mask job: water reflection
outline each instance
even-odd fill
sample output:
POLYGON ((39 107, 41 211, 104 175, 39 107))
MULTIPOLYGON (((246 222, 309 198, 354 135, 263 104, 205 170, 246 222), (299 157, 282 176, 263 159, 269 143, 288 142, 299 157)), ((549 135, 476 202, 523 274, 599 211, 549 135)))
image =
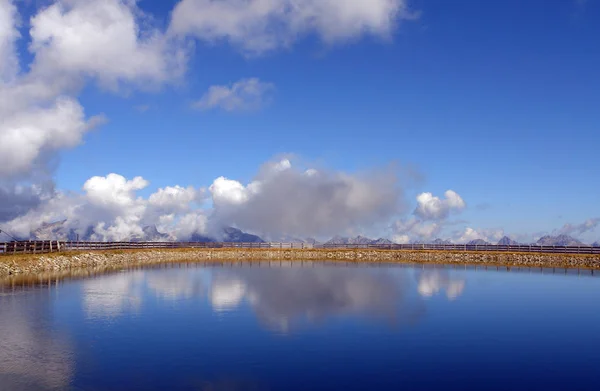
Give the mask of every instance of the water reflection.
POLYGON ((418 291, 421 296, 426 297, 431 297, 437 294, 441 291, 445 291, 446 295, 449 300, 454 300, 461 295, 465 287, 465 280, 460 278, 452 278, 448 270, 442 269, 428 269, 430 270, 425 270, 419 273, 418 278, 418 291))
POLYGON ((111 318, 126 312, 137 313, 147 295, 151 295, 164 300, 178 300, 206 297, 213 310, 217 313, 238 310, 241 305, 249 306, 264 326, 284 333, 302 322, 317 323, 336 316, 358 316, 382 320, 392 324, 413 324, 425 314, 425 306, 417 292, 423 295, 445 289, 449 297, 457 298, 464 287, 464 281, 450 279, 447 272, 432 271, 421 274, 417 285, 410 270, 405 268, 389 269, 319 265, 306 267, 251 267, 241 264, 234 267, 194 268, 157 268, 112 274, 83 280, 83 297, 86 314, 92 318, 111 318))
POLYGON ((593 389, 600 379, 597 373, 600 319, 599 280, 570 272, 546 276, 531 268, 508 274, 461 267, 406 266, 306 263, 302 264, 261 262, 252 264, 244 263, 171 265, 93 275, 75 281, 44 279, 41 286, 17 288, 16 284, 0 286, 0 390, 67 390, 192 389, 196 390, 415 389, 465 388, 484 389, 494 383, 500 389, 542 389, 540 378, 556 389, 593 389))
POLYGON ((194 297, 204 296, 206 289, 206 284, 202 273, 183 271, 179 269, 165 269, 158 273, 151 273, 147 274, 146 281, 148 288, 159 297, 166 300, 188 299, 194 297))
POLYGON ((222 277, 214 281, 211 288, 210 296, 213 309, 218 312, 230 310, 236 308, 242 301, 247 292, 246 283, 238 279, 227 277, 222 277))
POLYGON ((10 296, 0 296, 0 389, 13 391, 65 389, 69 383, 73 372, 72 353, 66 339, 54 331, 49 325, 50 321, 48 291, 34 292, 26 292, 10 296))
POLYGON ((327 266, 311 268, 239 268, 215 270, 212 285, 212 303, 215 309, 234 308, 245 299, 250 305, 260 320, 269 327, 285 332, 294 324, 302 321, 319 322, 329 317, 341 315, 354 315, 380 318, 395 322, 405 322, 412 323, 419 319, 424 312, 424 307, 418 297, 410 296, 411 280, 405 269, 399 269, 395 274, 383 270, 327 266))
POLYGON ((135 311, 139 309, 142 301, 142 288, 145 282, 145 273, 140 270, 135 271, 125 272, 84 280, 83 285, 83 294, 84 306, 87 316, 91 318, 97 318, 102 317, 111 318, 121 314, 125 311, 135 311))

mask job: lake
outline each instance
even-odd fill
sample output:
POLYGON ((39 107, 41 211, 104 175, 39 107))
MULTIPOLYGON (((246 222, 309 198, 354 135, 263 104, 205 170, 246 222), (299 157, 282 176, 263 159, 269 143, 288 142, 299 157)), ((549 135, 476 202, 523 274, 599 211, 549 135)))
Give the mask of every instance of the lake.
POLYGON ((115 271, 86 278, 49 279, 45 284, 9 283, 0 286, 0 391, 41 390, 370 390, 495 389, 518 390, 600 390, 600 276, 589 271, 554 269, 478 269, 461 266, 361 265, 317 263, 254 262, 216 265, 187 264, 115 271))

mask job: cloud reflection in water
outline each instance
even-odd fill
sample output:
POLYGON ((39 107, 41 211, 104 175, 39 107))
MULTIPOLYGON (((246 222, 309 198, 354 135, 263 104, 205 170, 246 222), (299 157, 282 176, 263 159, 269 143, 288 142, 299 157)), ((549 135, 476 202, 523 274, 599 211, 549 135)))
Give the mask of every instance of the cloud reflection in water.
POLYGON ((431 297, 439 293, 440 291, 445 290, 447 298, 450 300, 455 300, 461 295, 465 287, 465 283, 464 279, 451 278, 447 270, 440 269, 423 270, 418 276, 418 291, 421 296, 426 297, 431 297))
POLYGON ((72 353, 68 342, 48 326, 49 321, 48 292, 38 292, 0 296, 0 390, 15 391, 59 390, 66 389, 71 380, 73 371, 72 353))
POLYGON ((385 268, 349 267, 315 264, 311 267, 288 264, 282 267, 259 267, 240 264, 233 267, 183 268, 176 267, 154 270, 136 271, 105 276, 84 282, 84 299, 86 311, 90 317, 113 317, 127 310, 138 310, 146 294, 166 300, 192 299, 206 296, 213 310, 218 313, 238 310, 243 303, 249 305, 262 323, 271 329, 284 332, 304 322, 314 323, 338 316, 352 316, 375 319, 393 324, 413 324, 424 315, 426 308, 423 299, 444 290, 449 299, 456 299, 463 291, 465 284, 463 280, 450 277, 448 271, 441 269, 425 270, 416 274, 417 282, 412 270, 399 267, 385 268))
POLYGON ((306 320, 310 322, 322 321, 328 317, 348 315, 382 319, 395 323, 411 323, 419 319, 424 313, 424 306, 420 299, 410 294, 411 280, 405 270, 399 269, 400 273, 390 273, 385 270, 361 268, 349 268, 325 266, 319 266, 313 268, 303 267, 281 268, 250 268, 244 267, 214 270, 212 286, 212 303, 214 309, 234 308, 245 299, 251 306, 261 321, 270 327, 282 331, 287 331, 292 325, 306 320))

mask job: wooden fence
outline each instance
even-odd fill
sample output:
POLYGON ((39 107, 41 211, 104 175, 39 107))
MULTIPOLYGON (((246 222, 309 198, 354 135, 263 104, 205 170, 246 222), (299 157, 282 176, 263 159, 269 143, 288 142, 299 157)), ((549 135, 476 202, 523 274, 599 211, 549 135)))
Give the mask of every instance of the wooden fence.
POLYGON ((425 244, 350 244, 330 245, 322 244, 316 245, 304 243, 206 243, 184 242, 86 242, 64 241, 16 241, 0 243, 0 255, 5 255, 25 253, 32 254, 65 251, 111 250, 130 249, 165 249, 188 248, 235 248, 258 249, 310 249, 314 248, 331 249, 364 249, 387 250, 406 250, 417 251, 421 250, 436 251, 476 251, 542 253, 594 254, 600 254, 600 247, 582 246, 549 246, 527 245, 463 245, 457 244, 447 245, 425 244))

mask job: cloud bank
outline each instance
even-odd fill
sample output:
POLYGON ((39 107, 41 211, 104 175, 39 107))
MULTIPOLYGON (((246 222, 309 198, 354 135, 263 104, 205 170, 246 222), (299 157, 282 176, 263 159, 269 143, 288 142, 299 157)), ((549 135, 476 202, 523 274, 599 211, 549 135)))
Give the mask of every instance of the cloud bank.
POLYGON ((424 241, 428 241, 439 235, 446 226, 448 217, 453 213, 457 214, 463 211, 466 207, 466 203, 459 194, 452 190, 447 190, 444 194, 445 198, 437 197, 427 191, 416 196, 417 205, 413 213, 413 217, 401 219, 394 222, 392 226, 392 240, 401 244, 406 243, 424 241))
POLYGON ((363 174, 351 174, 312 169, 304 170, 293 166, 287 158, 277 162, 269 162, 262 167, 254 180, 246 185, 239 182, 222 177, 215 180, 209 189, 213 200, 215 221, 225 225, 233 225, 268 236, 286 235, 309 236, 332 235, 354 229, 364 228, 386 222, 402 208, 403 190, 393 169, 385 169, 363 174))
POLYGON ((224 227, 232 225, 245 230, 267 236, 295 235, 300 236, 330 235, 349 230, 389 224, 390 218, 401 211, 403 191, 393 170, 379 170, 371 174, 351 174, 326 170, 302 169, 293 165, 289 158, 266 163, 260 169, 254 180, 246 185, 224 177, 217 178, 208 189, 176 186, 161 188, 145 198, 136 195, 150 184, 142 176, 129 179, 117 174, 92 177, 84 183, 81 193, 56 192, 45 199, 34 199, 28 212, 7 222, 14 235, 25 237, 45 223, 67 220, 64 227, 82 236, 89 235, 96 240, 126 240, 138 236, 144 236, 144 227, 154 225, 161 231, 169 233, 171 239, 189 240, 193 234, 214 234, 224 227), (202 207, 206 198, 213 202, 211 208, 202 207))

